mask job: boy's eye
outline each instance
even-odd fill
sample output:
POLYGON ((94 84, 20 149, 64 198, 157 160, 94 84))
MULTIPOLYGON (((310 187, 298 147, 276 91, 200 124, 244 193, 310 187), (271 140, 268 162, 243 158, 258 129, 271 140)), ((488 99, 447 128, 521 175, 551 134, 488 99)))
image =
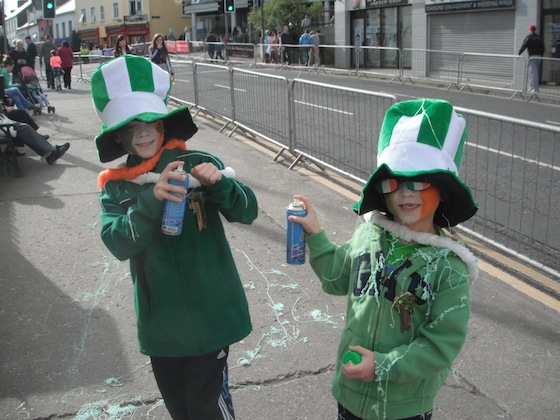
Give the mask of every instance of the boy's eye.
POLYGON ((426 182, 410 181, 400 181, 396 179, 386 179, 376 183, 376 187, 377 191, 384 194, 388 194, 394 192, 399 188, 400 184, 404 184, 409 190, 414 191, 422 191, 427 189, 431 187, 431 183, 426 182))

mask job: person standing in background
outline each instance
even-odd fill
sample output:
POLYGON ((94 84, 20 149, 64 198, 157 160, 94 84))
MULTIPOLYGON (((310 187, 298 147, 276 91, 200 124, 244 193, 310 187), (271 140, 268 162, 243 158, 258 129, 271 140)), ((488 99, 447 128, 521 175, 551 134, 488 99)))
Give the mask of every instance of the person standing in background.
POLYGON ((290 59, 289 54, 288 45, 292 44, 292 37, 289 31, 289 29, 288 25, 285 25, 283 31, 280 36, 281 52, 281 61, 283 64, 290 65, 290 59))
POLYGON ((536 25, 531 25, 527 28, 530 33, 526 36, 520 49, 518 55, 520 55, 527 49, 529 57, 528 71, 528 75, 531 93, 537 93, 539 90, 539 73, 541 61, 545 49, 543 41, 539 34, 536 33, 536 25))
POLYGON ((61 65, 63 72, 63 77, 64 87, 71 90, 71 73, 73 65, 73 52, 69 45, 68 41, 64 41, 61 47, 57 51, 58 55, 61 59, 61 65))
POLYGON ((167 72, 170 76, 172 81, 174 81, 174 73, 164 38, 160 32, 154 35, 152 44, 149 48, 149 56, 151 61, 167 72))
POLYGON ((35 44, 36 43, 33 43, 30 36, 25 36, 25 41, 27 45, 26 51, 28 54, 31 60, 30 64, 34 71, 35 67, 35 60, 38 54, 37 48, 35 44))
POLYGON ((25 50, 24 42, 22 40, 18 39, 15 44, 16 48, 9 53, 9 55, 12 59, 14 63, 14 67, 12 71, 12 83, 17 84, 24 84, 22 78, 21 72, 22 68, 26 66, 31 67, 31 59, 29 55, 25 50))
POLYGON ((132 48, 128 43, 128 41, 126 36, 127 35, 121 34, 117 37, 114 53, 114 57, 118 57, 127 54, 133 54, 133 50, 132 48))
POLYGON ((47 87, 54 89, 54 82, 51 68, 50 63, 51 52, 53 49, 56 50, 56 47, 52 40, 52 36, 48 34, 45 37, 45 41, 41 45, 39 51, 40 63, 44 63, 45 74, 47 81, 47 87))
POLYGON ((213 32, 211 29, 206 39, 207 49, 208 54, 210 59, 214 59, 215 57, 215 49, 216 45, 215 44, 218 40, 216 36, 213 32))

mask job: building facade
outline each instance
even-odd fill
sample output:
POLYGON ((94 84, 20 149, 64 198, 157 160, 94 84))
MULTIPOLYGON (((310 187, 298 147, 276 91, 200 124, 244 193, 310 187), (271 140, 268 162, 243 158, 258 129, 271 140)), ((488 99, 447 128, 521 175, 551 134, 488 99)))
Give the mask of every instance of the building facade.
POLYGON ((184 29, 190 25, 190 19, 182 13, 181 4, 174 0, 76 0, 76 12, 78 33, 84 45, 90 49, 100 45, 104 48, 114 47, 117 37, 121 34, 126 35, 130 44, 143 44, 151 41, 155 33, 161 33, 165 36, 172 39, 184 36, 184 29))

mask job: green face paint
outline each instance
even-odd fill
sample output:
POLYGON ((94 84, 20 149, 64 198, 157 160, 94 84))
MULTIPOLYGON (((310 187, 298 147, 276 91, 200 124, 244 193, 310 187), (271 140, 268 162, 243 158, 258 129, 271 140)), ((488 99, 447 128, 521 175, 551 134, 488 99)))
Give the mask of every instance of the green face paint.
POLYGON ((156 154, 162 145, 164 137, 164 128, 162 120, 159 120, 153 123, 146 123, 138 121, 133 121, 120 129, 117 135, 120 142, 128 153, 139 156, 143 158, 150 158, 156 154))

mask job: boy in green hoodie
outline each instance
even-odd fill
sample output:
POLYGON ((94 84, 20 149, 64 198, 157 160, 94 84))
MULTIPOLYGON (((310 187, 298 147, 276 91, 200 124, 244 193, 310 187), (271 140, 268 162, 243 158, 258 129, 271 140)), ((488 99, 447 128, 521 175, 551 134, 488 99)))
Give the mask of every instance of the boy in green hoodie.
POLYGON ((472 217, 478 209, 469 189, 458 177, 463 148, 467 133, 465 120, 444 100, 420 99, 397 103, 388 110, 381 129, 378 147, 378 167, 371 175, 354 210, 367 220, 355 230, 351 240, 341 246, 330 242, 321 228, 312 204, 305 196, 294 196, 306 206, 307 216, 303 218, 290 216, 290 220, 301 224, 308 235, 307 241, 310 251, 310 263, 327 293, 347 296, 346 326, 340 342, 332 391, 338 405, 338 420, 409 419, 425 420, 431 418, 434 400, 465 340, 470 312, 470 282, 478 276, 476 259, 466 247, 445 234, 442 228, 454 226, 472 217))
POLYGON ((206 152, 187 149, 185 142, 197 131, 187 106, 168 111, 166 103, 171 81, 169 74, 143 57, 125 55, 100 66, 91 79, 94 106, 103 123, 103 129, 95 140, 101 162, 108 162, 128 154, 125 165, 118 168, 105 170, 98 177, 101 207, 102 239, 111 253, 121 260, 129 260, 134 288, 138 335, 140 351, 150 357, 155 378, 171 417, 175 419, 234 419, 233 406, 228 388, 227 358, 230 345, 250 334, 251 325, 246 297, 224 231, 220 214, 229 221, 250 224, 257 216, 257 202, 251 188, 223 175, 224 164, 216 157, 206 152), (181 235, 170 236, 161 230, 164 199, 178 202, 187 199, 181 235), (190 175, 189 186, 196 180, 199 185, 187 192, 183 185, 171 185, 170 180, 184 181, 184 175, 174 170, 180 166, 190 175), (173 194, 187 195, 181 199, 173 194))

